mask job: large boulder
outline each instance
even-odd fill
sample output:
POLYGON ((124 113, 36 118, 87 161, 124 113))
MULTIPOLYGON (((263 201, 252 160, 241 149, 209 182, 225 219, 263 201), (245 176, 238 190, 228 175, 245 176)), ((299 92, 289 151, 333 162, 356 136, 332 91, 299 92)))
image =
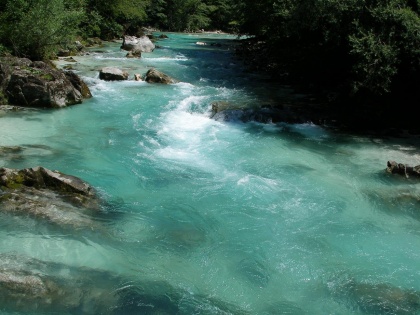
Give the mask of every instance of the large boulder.
POLYGON ((58 108, 76 104, 82 103, 83 99, 91 96, 89 89, 76 74, 70 74, 58 69, 47 63, 40 61, 33 62, 29 59, 23 58, 6 57, 0 59, 0 90, 7 98, 9 104, 15 105, 35 107, 58 108))
POLYGON ((91 230, 104 230, 99 224, 88 215, 96 213, 100 208, 100 202, 93 188, 88 184, 79 178, 61 173, 57 171, 52 171, 42 167, 19 169, 0 168, 0 211, 20 215, 46 220, 51 223, 62 227, 83 228, 91 230))
POLYGON ((133 36, 124 36, 123 38, 123 42, 121 48, 125 50, 130 51, 134 54, 136 54, 144 52, 149 53, 147 52, 152 52, 155 48, 155 46, 148 36, 137 37, 133 36))
POLYGON ((145 76, 145 81, 149 83, 154 83, 171 84, 179 82, 169 76, 153 68, 149 70, 148 71, 145 76))
POLYGON ((117 68, 113 67, 104 67, 106 68, 102 68, 99 74, 99 78, 103 80, 110 81, 116 81, 127 80, 129 75, 127 72, 117 68))
POLYGON ((92 95, 89 88, 85 82, 77 75, 74 72, 70 71, 66 71, 65 74, 67 78, 76 89, 81 93, 83 98, 90 98, 93 96, 92 95))

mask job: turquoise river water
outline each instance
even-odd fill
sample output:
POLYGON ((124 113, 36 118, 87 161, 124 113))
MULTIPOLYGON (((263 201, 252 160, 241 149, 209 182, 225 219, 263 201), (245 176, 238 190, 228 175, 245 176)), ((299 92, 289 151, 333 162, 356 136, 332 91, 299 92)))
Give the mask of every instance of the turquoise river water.
MULTIPOLYGON (((70 270, 99 272, 98 281, 116 292, 128 284, 114 279, 128 279, 130 285, 142 284, 147 293, 137 302, 135 294, 113 310, 115 314, 378 314, 420 314, 420 187, 417 181, 385 174, 386 160, 420 165, 420 148, 414 139, 388 139, 339 133, 311 124, 262 124, 253 122, 219 121, 210 118, 212 101, 223 101, 250 106, 300 97, 286 88, 273 87, 255 74, 246 72, 232 54, 233 36, 210 34, 169 34, 169 39, 158 41, 161 48, 138 59, 126 59, 119 43, 108 43, 102 48, 92 49, 89 55, 75 57, 74 69, 88 84, 94 97, 78 105, 59 110, 18 113, 3 113, 0 117, 0 146, 25 146, 24 154, 18 158, 0 157, 0 166, 22 168, 40 165, 79 177, 91 184, 106 202, 101 216, 89 218, 104 227, 107 233, 86 229, 61 229, 47 222, 33 218, 0 213, 0 254, 22 257, 70 270), (181 81, 170 86, 133 81, 111 82, 99 81, 98 70, 105 66, 115 66, 127 70, 132 78, 135 73, 143 74, 152 66, 181 81), (183 298, 162 300, 162 296, 171 296, 165 290, 177 292, 183 298), (206 46, 195 45, 197 41, 208 42, 206 46)), ((21 314, 8 307, 0 314, 21 314)), ((84 314, 88 310, 69 310, 71 314, 84 314)), ((59 274, 66 280, 66 271, 59 274)))

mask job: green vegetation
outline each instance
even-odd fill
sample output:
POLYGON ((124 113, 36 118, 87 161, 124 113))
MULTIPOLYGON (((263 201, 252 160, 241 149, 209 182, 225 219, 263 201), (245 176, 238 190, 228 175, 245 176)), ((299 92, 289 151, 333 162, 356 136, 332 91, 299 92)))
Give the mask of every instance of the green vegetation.
POLYGON ((268 68, 276 72, 289 73, 288 80, 316 90, 362 101, 373 100, 377 103, 391 104, 405 95, 407 100, 414 96, 420 102, 420 93, 417 84, 420 74, 420 0, 414 0, 240 0, 3 0, 0 4, 0 54, 11 52, 16 55, 39 59, 50 58, 59 47, 66 48, 76 37, 82 40, 92 37, 109 39, 127 34, 138 35, 141 27, 146 25, 168 31, 222 30, 253 36, 265 44, 261 59, 270 63, 268 68))
POLYGON ((78 29, 78 25, 83 12, 80 8, 70 8, 64 0, 6 0, 3 6, 4 10, 0 17, 0 39, 2 43, 13 51, 16 55, 29 57, 37 60, 50 57, 55 52, 57 47, 64 44, 74 37, 78 29))
POLYGON ((0 89, 0 105, 4 105, 8 104, 8 101, 6 97, 2 91, 0 89))

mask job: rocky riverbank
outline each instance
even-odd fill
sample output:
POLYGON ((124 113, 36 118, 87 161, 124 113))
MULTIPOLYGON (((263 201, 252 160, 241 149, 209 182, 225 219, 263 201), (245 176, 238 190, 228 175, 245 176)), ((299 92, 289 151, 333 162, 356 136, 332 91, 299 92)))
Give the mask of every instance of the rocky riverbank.
POLYGON ((26 58, 8 57, 4 57, 0 59, 0 101, 5 104, 0 105, 13 105, 43 108, 59 108, 82 103, 83 99, 89 98, 92 96, 88 87, 75 73, 68 71, 64 71, 57 69, 50 63, 39 61, 34 62, 26 58))

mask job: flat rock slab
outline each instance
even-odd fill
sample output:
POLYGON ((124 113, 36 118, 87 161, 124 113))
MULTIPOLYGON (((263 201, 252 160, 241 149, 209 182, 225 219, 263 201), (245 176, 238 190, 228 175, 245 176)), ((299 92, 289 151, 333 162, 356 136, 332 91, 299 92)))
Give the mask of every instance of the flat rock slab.
POLYGON ((35 167, 20 170, 5 168, 0 168, 0 211, 10 213, 16 215, 23 215, 46 220, 51 223, 61 226, 70 226, 73 228, 87 228, 93 230, 98 230, 102 228, 86 214, 93 214, 100 210, 100 201, 94 190, 90 185, 79 178, 56 171, 52 171, 42 167, 35 167))

